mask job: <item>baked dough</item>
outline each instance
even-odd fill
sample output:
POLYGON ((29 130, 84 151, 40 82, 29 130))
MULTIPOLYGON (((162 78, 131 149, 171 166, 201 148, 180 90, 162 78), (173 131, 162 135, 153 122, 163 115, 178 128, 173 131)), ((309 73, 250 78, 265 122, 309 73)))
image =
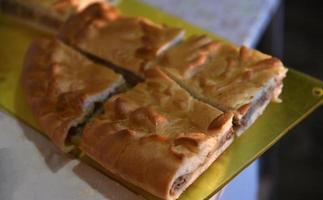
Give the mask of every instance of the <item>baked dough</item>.
POLYGON ((91 120, 86 126, 83 133, 80 147, 86 154, 99 163, 107 170, 133 184, 163 199, 176 199, 231 143, 233 139, 232 128, 233 113, 229 112, 225 113, 195 99, 158 69, 145 71, 147 80, 128 91, 111 97, 104 105, 103 112, 91 120))
POLYGON ((66 144, 66 140, 70 129, 76 126, 84 121, 86 116, 93 110, 94 102, 102 101, 124 83, 123 78, 107 68, 93 63, 79 53, 61 43, 55 39, 39 39, 32 43, 25 57, 23 73, 22 74, 22 84, 28 102, 42 129, 52 140, 52 141, 64 151, 70 150, 70 144, 66 144))
POLYGON ((270 56, 243 46, 239 47, 221 42, 214 41, 203 35, 199 36, 192 36, 182 43, 170 49, 159 59, 157 63, 150 64, 151 67, 159 67, 197 98, 202 100, 224 111, 233 111, 235 114, 235 122, 238 134, 251 125, 262 112, 270 100, 279 101, 278 97, 282 89, 282 80, 285 76, 287 70, 279 60, 270 56))
POLYGON ((50 32, 57 32, 60 27, 67 18, 72 15, 76 13, 81 11, 89 5, 96 2, 105 2, 105 0, 0 0, 0 9, 5 13, 15 17, 25 23, 29 23, 29 24, 50 32))
POLYGON ((123 68, 141 76, 147 62, 155 58, 168 48, 174 44, 182 38, 184 34, 183 29, 169 27, 165 25, 156 24, 143 17, 128 17, 120 15, 114 8, 106 4, 97 3, 90 6, 82 12, 68 19, 63 26, 59 35, 62 40, 71 45, 85 52, 112 63, 117 66, 123 68))

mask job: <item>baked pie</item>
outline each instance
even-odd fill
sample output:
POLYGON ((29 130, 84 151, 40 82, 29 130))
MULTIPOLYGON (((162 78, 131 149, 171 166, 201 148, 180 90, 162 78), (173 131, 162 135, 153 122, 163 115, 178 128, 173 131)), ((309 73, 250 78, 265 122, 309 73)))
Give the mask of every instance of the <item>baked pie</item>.
POLYGON ((282 81, 286 74, 287 70, 283 65, 281 61, 276 58, 248 48, 243 46, 239 47, 221 42, 214 41, 203 35, 199 36, 195 35, 183 42, 170 49, 161 56, 159 60, 151 63, 149 67, 158 67, 161 69, 195 97, 214 106, 225 112, 231 111, 235 113, 235 119, 234 121, 236 132, 239 135, 256 120, 263 111, 270 101, 280 102, 279 97, 283 86, 282 81))
POLYGON ((183 30, 179 28, 175 28, 164 25, 156 24, 145 18, 141 17, 129 17, 121 15, 113 6, 103 3, 94 3, 78 14, 69 18, 62 28, 59 34, 60 38, 68 44, 82 51, 95 56, 100 59, 110 62, 119 67, 135 74, 141 76, 147 62, 153 60, 163 52, 181 40, 184 34, 183 30))
POLYGON ((85 121, 93 110, 95 102, 101 102, 113 93, 123 88, 124 80, 121 75, 115 73, 106 67, 95 64, 79 53, 55 39, 38 39, 32 43, 25 57, 24 68, 22 75, 22 83, 28 102, 42 129, 52 140, 55 144, 65 151, 71 150, 73 144, 67 141, 70 133, 85 121))
POLYGON ((204 171, 210 166, 213 162, 233 141, 232 123, 233 113, 229 112, 223 112, 209 105, 195 99, 166 75, 158 69, 146 71, 146 80, 125 93, 114 95, 105 102, 101 113, 89 121, 84 130, 80 147, 88 156, 99 163, 107 170, 129 182, 163 199, 175 199, 204 171))
POLYGON ((97 2, 105 2, 105 0, 0 0, 0 8, 3 12, 12 16, 21 21, 25 22, 49 32, 57 32, 66 19, 70 16, 76 13, 82 11, 86 7, 91 4, 97 2))
MULTIPOLYGON (((81 151, 114 175, 147 191, 160 198, 169 200, 178 198, 229 146, 235 138, 234 133, 238 136, 258 118, 270 101, 278 101, 283 86, 282 81, 288 71, 279 60, 255 50, 212 40, 205 36, 192 36, 182 42, 184 30, 154 23, 142 17, 126 17, 112 5, 101 2, 91 4, 80 12, 70 17, 63 24, 57 38, 41 39, 34 41, 26 54, 22 76, 22 83, 28 102, 42 129, 57 146, 67 152, 74 148, 81 151), (132 77, 140 77, 141 83, 126 85, 132 77)), ((66 1, 61 0, 56 6, 65 5, 66 1)))

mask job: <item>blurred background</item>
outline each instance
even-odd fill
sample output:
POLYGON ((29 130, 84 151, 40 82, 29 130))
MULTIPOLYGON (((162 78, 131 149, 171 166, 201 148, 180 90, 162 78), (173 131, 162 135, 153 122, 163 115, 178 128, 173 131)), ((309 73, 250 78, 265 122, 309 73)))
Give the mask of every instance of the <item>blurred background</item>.
MULTIPOLYGON (((323 199, 323 111, 322 106, 307 118, 291 130, 287 135, 262 157, 260 167, 261 183, 259 199, 281 200, 290 199, 298 200, 309 199, 323 199)), ((321 1, 284 0, 286 1, 281 1, 281 5, 275 14, 256 48, 271 53, 283 59, 286 65, 322 80, 323 78, 323 25, 322 21, 323 17, 323 7, 321 1)))

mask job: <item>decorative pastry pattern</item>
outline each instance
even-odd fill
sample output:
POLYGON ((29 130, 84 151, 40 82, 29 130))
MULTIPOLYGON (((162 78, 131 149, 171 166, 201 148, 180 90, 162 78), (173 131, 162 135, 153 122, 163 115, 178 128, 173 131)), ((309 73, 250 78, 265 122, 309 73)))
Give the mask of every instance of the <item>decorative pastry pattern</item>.
POLYGON ((204 36, 192 36, 185 41, 170 49, 156 61, 152 62, 148 65, 150 68, 159 67, 197 98, 202 100, 224 111, 233 111, 235 114, 235 123, 238 128, 247 128, 260 115, 267 104, 271 101, 279 101, 279 97, 282 87, 282 80, 285 76, 287 70, 279 60, 270 56, 248 48, 243 46, 239 48, 232 45, 221 42, 214 41, 204 36))
POLYGON ((85 8, 91 4, 98 2, 104 3, 106 0, 27 0, 0 0, 0 10, 9 15, 14 17, 20 21, 26 23, 44 31, 52 33, 57 33, 60 27, 68 17, 82 11, 85 8))
POLYGON ((108 61, 118 66, 141 76, 147 62, 157 57, 163 51, 177 42, 183 37, 184 31, 178 28, 169 27, 165 25, 156 24, 143 17, 127 17, 120 15, 116 8, 110 5, 100 3, 96 3, 88 7, 82 12, 70 18, 61 29, 60 36, 67 43, 83 51, 108 61))
POLYGON ((232 113, 224 113, 217 109, 194 99, 183 89, 158 69, 153 69, 146 72, 146 81, 124 93, 113 96, 105 103, 103 112, 91 120, 85 127, 81 145, 81 149, 105 167, 133 184, 141 186, 159 197, 170 199, 176 198, 196 177, 192 174, 203 173, 197 169, 206 164, 207 154, 218 151, 219 147, 224 145, 223 141, 227 143, 232 143, 232 113), (157 168, 167 173, 157 179, 152 177, 157 168), (176 185, 176 190, 172 188, 175 181, 186 174, 185 182, 176 185), (136 163, 131 170, 126 167, 136 158, 136 163), (189 160, 196 160, 192 167, 189 160))
MULTIPOLYGON (((282 81, 287 71, 278 59, 244 47, 239 47, 213 40, 203 35, 195 35, 182 42, 178 42, 183 36, 183 30, 154 23, 142 17, 125 17, 115 7, 103 2, 92 4, 79 13, 69 18, 63 25, 58 38, 75 49, 69 47, 55 39, 41 39, 32 44, 26 56, 22 77, 22 81, 28 102, 46 134, 64 151, 70 150, 69 145, 75 145, 110 172, 139 187, 163 199, 175 199, 221 155, 234 139, 234 132, 238 135, 255 121, 271 100, 277 101, 282 88, 282 81), (141 76, 142 82, 122 93, 115 94, 117 89, 125 83, 122 77, 106 67, 93 63, 106 60, 107 67, 121 71, 125 77, 141 76), (94 112, 95 102, 103 102, 102 107, 94 112), (163 175, 156 178, 156 172, 163 175)), ((54 7, 59 11, 66 3, 73 4, 74 0, 60 0, 54 7)), ((81 8, 82 4, 76 3, 81 8)))
POLYGON ((25 93, 28 101, 43 130, 53 141, 57 145, 63 150, 68 150, 66 140, 70 128, 82 122, 94 106, 94 101, 102 101, 124 82, 122 77, 103 66, 96 65, 77 52, 55 39, 40 39, 33 42, 29 49, 25 58, 24 69, 22 76, 22 81, 25 93))

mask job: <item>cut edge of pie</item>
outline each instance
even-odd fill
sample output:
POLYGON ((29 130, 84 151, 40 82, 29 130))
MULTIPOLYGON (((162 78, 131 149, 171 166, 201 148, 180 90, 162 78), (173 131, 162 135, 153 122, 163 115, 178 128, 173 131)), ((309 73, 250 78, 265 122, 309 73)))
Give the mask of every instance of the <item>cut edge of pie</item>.
POLYGON ((108 171, 130 183, 135 185, 161 198, 169 200, 178 198, 183 191, 188 187, 221 155, 234 139, 232 127, 233 112, 224 113, 217 109, 195 99, 164 73, 157 69, 153 69, 148 71, 152 80, 148 79, 144 82, 137 85, 131 90, 114 96, 105 102, 103 113, 93 118, 86 126, 82 135, 80 148, 84 153, 104 167, 108 171), (186 112, 185 108, 171 111, 171 105, 178 105, 182 104, 181 94, 185 100, 189 97, 189 104, 184 104, 191 107, 191 111, 185 114, 189 117, 182 118, 180 112, 186 112), (203 127, 191 132, 177 120, 193 120, 184 123, 203 125, 203 127), (164 98, 173 93, 180 96, 171 96, 168 100, 164 98), (139 123, 133 126, 132 119, 139 123), (163 128, 154 130, 154 126, 163 128), (198 118, 204 122, 198 123, 198 118), (172 128, 175 122, 179 124, 172 128), (139 97, 133 96, 140 93, 139 97))
POLYGON ((86 53, 90 54, 100 59, 106 60, 118 67, 131 72, 143 78, 143 73, 146 68, 146 64, 150 61, 163 54, 166 50, 175 45, 183 38, 185 33, 183 29, 171 27, 164 25, 155 23, 144 17, 130 17, 122 15, 118 9, 110 5, 102 3, 94 3, 76 15, 70 17, 64 24, 59 32, 58 37, 67 44, 86 53))
POLYGON ((53 38, 51 39, 43 38, 34 41, 30 46, 26 54, 24 62, 24 67, 21 78, 22 84, 26 99, 38 121, 42 129, 57 146, 64 151, 69 151, 73 149, 73 144, 66 143, 71 132, 72 127, 76 127, 81 124, 90 117, 93 111, 95 102, 99 102, 104 100, 124 86, 124 81, 121 75, 116 74, 111 70, 105 67, 93 63, 77 52, 53 38))
POLYGON ((236 133, 239 136, 259 117, 270 102, 280 102, 279 96, 283 86, 282 82, 288 71, 278 59, 262 53, 256 50, 252 50, 246 47, 237 47, 219 42, 213 41, 206 36, 202 35, 200 36, 192 36, 178 45, 173 47, 156 61, 149 63, 149 68, 158 67, 196 98, 226 112, 231 111, 235 113, 234 122, 236 133))
MULTIPOLYGON (((87 49, 87 44, 81 44, 88 37, 93 37, 99 29, 116 20, 126 20, 131 18, 122 16, 115 7, 102 3, 95 3, 88 7, 82 12, 69 18, 58 35, 67 45, 63 44, 56 39, 49 40, 43 39, 34 42, 29 49, 25 57, 22 81, 27 100, 45 133, 65 152, 69 152, 76 146, 87 155, 110 172, 130 183, 140 187, 156 196, 169 200, 176 199, 228 148, 234 139, 234 133, 239 136, 260 116, 270 101, 278 101, 283 86, 282 81, 287 71, 279 60, 257 52, 255 55, 264 59, 264 63, 253 63, 258 70, 262 65, 270 67, 276 65, 280 68, 279 73, 264 82, 252 98, 238 107, 227 107, 215 102, 204 94, 183 82, 185 78, 193 76, 201 72, 210 58, 209 52, 217 49, 218 45, 211 42, 204 36, 195 37, 201 43, 197 45, 197 54, 188 56, 188 72, 181 77, 172 71, 159 66, 151 69, 150 57, 146 58, 146 53, 153 49, 153 58, 167 56, 167 50, 175 48, 184 35, 184 31, 178 28, 169 32, 173 39, 166 42, 158 41, 156 46, 149 44, 137 52, 144 56, 137 59, 139 65, 133 70, 119 61, 118 55, 112 59, 94 51, 87 49), (99 66, 77 51, 66 45, 112 63, 122 69, 147 79, 127 92, 131 91, 143 85, 152 84, 146 87, 162 87, 164 83, 176 85, 178 91, 185 91, 193 101, 198 102, 208 107, 219 110, 220 114, 208 125, 207 130, 198 132, 191 132, 176 136, 175 139, 161 135, 156 132, 143 137, 141 131, 128 129, 116 130, 112 128, 98 129, 110 120, 102 117, 100 112, 110 112, 103 107, 96 109, 95 103, 106 104, 123 96, 127 93, 117 94, 124 85, 123 77, 116 74, 104 66, 99 66), (103 83, 107 83, 106 87, 91 90, 84 93, 71 89, 57 90, 58 85, 65 81, 75 82, 82 81, 79 77, 74 80, 58 75, 64 66, 64 62, 58 58, 53 59, 57 46, 62 49, 68 57, 76 58, 77 66, 84 64, 96 65, 95 70, 99 70, 98 76, 112 76, 114 80, 106 80, 102 77, 103 83), (114 160, 105 159, 106 154, 110 151, 120 153, 121 158, 116 158, 115 165, 111 164, 114 160), (112 132, 104 138, 98 137, 106 132, 112 132), (142 167, 146 167, 144 173, 138 176, 142 167), (214 136, 208 136, 207 132, 212 132, 214 136), (63 113, 61 109, 67 109, 63 113), (149 151, 155 151, 154 155, 149 151)), ((140 123, 145 123, 146 117, 155 125, 164 123, 164 116, 144 106, 138 110, 130 112, 132 105, 120 100, 118 110, 142 119, 140 123)), ((132 18, 149 33, 153 33, 165 27, 161 25, 157 25, 144 18, 132 18)), ((237 48, 241 56, 249 56, 247 47, 237 48)), ((144 35, 141 39, 150 42, 154 39, 154 34, 144 35)), ((186 103, 178 102, 179 110, 186 103)), ((87 88, 91 88, 90 82, 86 81, 87 88)), ((145 124, 144 129, 152 126, 145 124)), ((246 72, 246 78, 252 75, 246 72)), ((194 115, 206 114, 201 112, 194 115)), ((124 113, 119 114, 125 117, 124 113)))

